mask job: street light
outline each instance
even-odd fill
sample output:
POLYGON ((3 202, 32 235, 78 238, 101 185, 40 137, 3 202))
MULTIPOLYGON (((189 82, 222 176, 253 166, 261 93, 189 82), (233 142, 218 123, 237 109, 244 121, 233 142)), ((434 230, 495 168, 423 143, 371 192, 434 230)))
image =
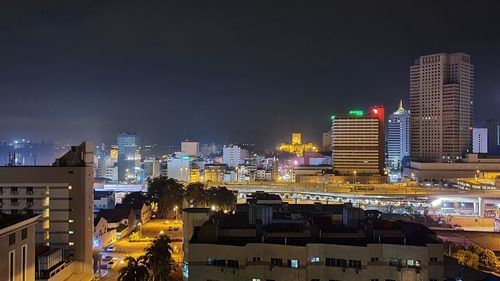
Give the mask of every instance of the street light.
POLYGON ((138 223, 139 229, 139 237, 143 238, 142 237, 142 226, 141 222, 138 223))
POLYGON ((354 175, 354 184, 356 184, 356 181, 357 171, 353 171, 354 175))

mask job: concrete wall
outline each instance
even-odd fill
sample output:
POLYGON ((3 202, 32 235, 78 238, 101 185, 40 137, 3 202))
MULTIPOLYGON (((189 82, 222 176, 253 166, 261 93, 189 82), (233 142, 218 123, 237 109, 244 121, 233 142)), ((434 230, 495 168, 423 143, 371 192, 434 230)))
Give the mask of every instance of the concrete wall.
POLYGON ((22 281, 21 275, 22 269, 22 247, 26 246, 27 261, 25 275, 26 273, 26 280, 35 280, 35 224, 28 225, 22 224, 15 224, 17 225, 13 231, 11 231, 0 237, 0 280, 9 280, 9 256, 10 252, 14 251, 14 259, 15 281, 22 281), (11 233, 15 233, 15 242, 13 245, 9 245, 9 236, 11 233), (22 240, 22 229, 27 228, 27 238, 22 240))

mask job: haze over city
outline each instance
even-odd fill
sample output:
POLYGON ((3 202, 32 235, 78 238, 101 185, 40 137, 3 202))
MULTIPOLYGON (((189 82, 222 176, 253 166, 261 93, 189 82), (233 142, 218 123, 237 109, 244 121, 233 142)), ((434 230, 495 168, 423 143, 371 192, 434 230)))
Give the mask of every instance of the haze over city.
POLYGON ((149 1, 140 5, 133 1, 7 1, 0 3, 0 90, 4 103, 0 116, 1 139, 22 138, 76 143, 83 139, 113 143, 118 131, 140 131, 144 143, 174 143, 186 139, 223 143, 252 142, 263 148, 272 147, 287 139, 290 131, 302 131, 311 141, 319 142, 321 133, 329 129, 329 117, 332 113, 381 104, 389 110, 396 109, 400 99, 408 103, 409 67, 420 55, 441 52, 463 52, 471 55, 476 70, 475 93, 475 121, 478 126, 486 119, 497 117, 500 104, 499 86, 500 38, 495 35, 500 24, 500 3, 493 1, 430 1, 391 1, 383 4, 371 1, 331 1, 313 4, 300 1, 254 1, 250 2, 218 1, 149 1))

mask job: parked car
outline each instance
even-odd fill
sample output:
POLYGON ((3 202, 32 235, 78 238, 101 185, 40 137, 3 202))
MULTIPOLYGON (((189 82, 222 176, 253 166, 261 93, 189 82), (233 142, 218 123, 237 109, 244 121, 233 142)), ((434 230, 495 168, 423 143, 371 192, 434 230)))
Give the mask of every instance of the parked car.
POLYGON ((102 262, 108 262, 112 260, 114 258, 111 256, 105 256, 102 258, 102 262))
POLYGON ((463 231, 464 229, 462 226, 458 224, 454 224, 453 226, 452 224, 452 227, 454 230, 463 231))
POLYGON ((112 260, 108 262, 107 267, 110 269, 114 267, 114 265, 115 267, 117 263, 117 259, 115 258, 112 259, 112 260))
POLYGON ((110 245, 105 249, 108 251, 114 251, 116 249, 116 245, 112 244, 110 245))

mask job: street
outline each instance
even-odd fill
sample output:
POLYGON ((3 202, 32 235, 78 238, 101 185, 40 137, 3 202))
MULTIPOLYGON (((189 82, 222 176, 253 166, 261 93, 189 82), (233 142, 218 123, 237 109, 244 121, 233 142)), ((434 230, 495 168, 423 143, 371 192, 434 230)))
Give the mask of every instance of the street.
MULTIPOLYGON (((103 277, 95 280, 116 280, 119 274, 119 270, 126 265, 125 258, 129 256, 135 258, 137 258, 144 254, 144 249, 149 246, 152 240, 163 232, 165 234, 169 236, 174 240, 180 241, 182 237, 182 221, 178 220, 177 221, 169 220, 167 224, 165 219, 154 219, 141 226, 142 237, 150 238, 151 240, 147 242, 130 242, 128 237, 114 243, 117 248, 113 251, 105 251, 101 252, 102 256, 110 256, 117 259, 116 265, 111 269, 101 269, 101 275, 103 277), (173 230, 177 227, 177 230, 173 230)), ((170 244, 174 251, 173 257, 177 265, 182 261, 182 246, 181 242, 175 242, 170 244)))

